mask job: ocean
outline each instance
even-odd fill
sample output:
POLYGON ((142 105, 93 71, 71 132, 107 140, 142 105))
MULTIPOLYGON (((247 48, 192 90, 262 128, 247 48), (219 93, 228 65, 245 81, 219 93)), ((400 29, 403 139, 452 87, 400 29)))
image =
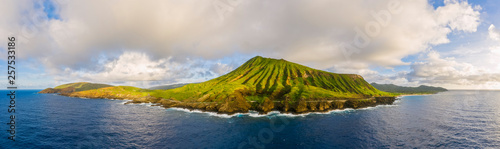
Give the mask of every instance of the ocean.
POLYGON ((16 90, 15 141, 8 140, 10 115, 7 111, 10 105, 6 90, 1 90, 4 97, 0 102, 0 126, 0 148, 117 148, 416 148, 500 148, 500 91, 449 91, 431 95, 407 96, 402 97, 392 105, 383 105, 369 108, 337 110, 326 113, 315 113, 298 115, 282 114, 275 112, 265 115, 259 115, 254 112, 247 114, 223 115, 212 113, 172 108, 166 109, 145 104, 125 105, 123 100, 94 99, 71 98, 52 94, 37 94, 38 90, 16 90))

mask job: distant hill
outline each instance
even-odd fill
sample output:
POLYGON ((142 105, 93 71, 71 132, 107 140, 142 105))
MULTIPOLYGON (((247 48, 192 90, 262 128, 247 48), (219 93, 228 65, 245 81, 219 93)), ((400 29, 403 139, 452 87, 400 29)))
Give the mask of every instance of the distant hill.
POLYGON ((79 82, 75 83, 72 83, 60 85, 53 88, 48 88, 41 91, 38 93, 69 93, 83 91, 96 89, 108 87, 112 87, 112 85, 102 84, 93 83, 83 82, 79 82))
POLYGON ((429 86, 422 85, 418 87, 409 87, 399 86, 392 84, 383 84, 371 83, 371 85, 379 90, 387 92, 395 93, 412 94, 434 94, 439 92, 448 91, 447 89, 441 87, 437 87, 429 86))
POLYGON ((153 90, 160 89, 165 90, 169 89, 173 89, 185 86, 186 85, 190 83, 180 83, 182 84, 178 84, 164 85, 158 86, 147 88, 153 90))

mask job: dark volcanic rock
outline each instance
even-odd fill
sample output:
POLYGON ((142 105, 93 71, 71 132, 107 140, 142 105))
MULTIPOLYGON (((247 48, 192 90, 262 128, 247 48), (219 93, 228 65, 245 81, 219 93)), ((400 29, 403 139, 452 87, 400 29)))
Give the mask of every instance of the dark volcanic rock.
POLYGON ((286 113, 293 112, 292 106, 291 102, 292 103, 289 99, 289 98, 284 99, 286 100, 278 101, 280 102, 276 103, 275 108, 278 110, 286 113))
POLYGON ((353 108, 355 109, 367 107, 376 105, 376 101, 375 100, 365 99, 349 99, 351 100, 347 100, 344 105, 345 108, 353 108))
POLYGON ((254 109, 258 111, 262 114, 265 114, 269 112, 275 108, 275 105, 273 101, 268 98, 265 98, 263 102, 259 104, 258 102, 254 102, 254 105, 256 106, 252 106, 252 109, 254 109))
POLYGON ((205 108, 205 110, 210 111, 216 111, 218 108, 218 104, 216 103, 212 103, 208 104, 205 108))
POLYGON ((298 101, 300 102, 298 102, 296 107, 295 110, 296 113, 301 113, 308 112, 309 110, 307 105, 309 104, 305 101, 307 100, 302 99, 300 100, 298 101))
POLYGON ((378 105, 379 104, 391 104, 397 99, 394 97, 375 97, 375 99, 378 105))
POLYGON ((345 107, 344 106, 345 102, 339 101, 332 101, 331 104, 331 108, 334 109, 344 109, 345 107))
POLYGON ((163 99, 158 102, 164 107, 167 108, 178 106, 177 105, 181 102, 177 101, 176 101, 168 99, 163 99))
POLYGON ((220 107, 219 106, 218 112, 222 113, 226 113, 231 114, 240 112, 244 113, 248 112, 251 106, 244 98, 236 97, 231 97, 227 99, 226 100, 220 107))
POLYGON ((321 101, 319 104, 318 110, 321 111, 325 111, 329 109, 330 109, 330 103, 329 105, 328 101, 321 101))
POLYGON ((307 106, 308 104, 308 110, 311 111, 318 111, 318 104, 320 103, 316 102, 308 102, 307 106))

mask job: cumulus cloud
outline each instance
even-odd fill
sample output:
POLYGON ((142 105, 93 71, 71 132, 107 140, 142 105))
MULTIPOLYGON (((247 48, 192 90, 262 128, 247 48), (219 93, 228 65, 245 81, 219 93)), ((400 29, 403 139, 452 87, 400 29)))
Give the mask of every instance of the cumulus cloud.
MULTIPOLYGON (((404 86, 410 86, 429 85, 445 87, 451 89, 492 89, 500 87, 500 65, 498 62, 498 58, 500 54, 493 51, 485 50, 474 55, 480 61, 474 60, 475 63, 464 62, 471 57, 460 57, 458 58, 454 57, 442 56, 442 54, 436 51, 431 50, 410 65, 409 71, 401 71, 390 74, 370 73, 363 75, 367 81, 371 81, 379 83, 403 85, 404 86)), ((482 47, 474 47, 474 49, 480 48, 482 47)))
POLYGON ((480 24, 479 19, 480 13, 477 11, 483 9, 479 6, 475 6, 473 7, 466 2, 468 1, 449 0, 445 0, 444 3, 447 6, 437 8, 436 12, 438 19, 438 23, 442 24, 446 24, 450 29, 455 30, 460 30, 468 32, 474 32, 477 30, 477 26, 480 24), (459 12, 461 13, 456 13, 459 12))
MULTIPOLYGON (((479 23, 479 6, 473 6, 466 1, 446 0, 445 5, 435 9, 427 0, 384 0, 376 1, 362 0, 340 1, 322 0, 308 1, 302 0, 254 1, 241 1, 234 3, 220 0, 206 1, 149 0, 138 3, 132 0, 113 0, 101 2, 91 1, 53 1, 57 8, 60 19, 49 19, 41 15, 41 21, 34 21, 33 16, 45 13, 39 8, 32 7, 41 2, 24 0, 18 3, 9 2, 0 8, 16 8, 4 14, 8 15, 2 24, 0 33, 5 34, 11 31, 27 40, 23 45, 25 53, 20 53, 21 58, 36 58, 53 74, 73 72, 75 76, 91 78, 107 75, 126 80, 135 80, 142 77, 146 80, 165 79, 155 74, 143 76, 149 72, 137 73, 125 73, 125 67, 150 67, 150 73, 168 72, 175 73, 166 63, 180 64, 182 68, 193 67, 191 71, 202 69, 199 65, 190 65, 188 59, 215 60, 237 53, 248 54, 257 54, 269 57, 282 58, 322 69, 349 69, 354 63, 359 70, 375 66, 389 67, 409 64, 400 60, 404 57, 427 50, 431 46, 450 42, 447 35, 454 31, 465 32, 475 32, 479 23), (131 64, 128 59, 139 59, 148 64, 131 64), (138 53, 131 57, 130 52, 138 53), (36 31, 29 32, 30 28, 36 31)), ((221 64, 216 66, 210 71, 218 75, 229 69, 221 64)))
POLYGON ((199 82, 219 76, 232 70, 232 66, 213 61, 204 61, 187 59, 182 63, 174 62, 171 57, 154 60, 149 56, 140 52, 125 52, 117 58, 112 60, 99 62, 102 67, 100 71, 76 70, 67 68, 55 76, 55 81, 62 82, 86 81, 91 80, 99 82, 104 82, 118 84, 136 85, 143 87, 149 87, 153 85, 157 85, 179 83, 188 83, 199 82))
POLYGON ((500 82, 500 74, 497 69, 488 68, 484 68, 475 66, 469 63, 461 62, 457 62, 454 58, 450 57, 442 58, 439 53, 434 51, 429 51, 428 56, 424 62, 416 62, 411 65, 412 72, 409 73, 406 77, 411 81, 417 81, 421 83, 434 84, 441 84, 469 86, 474 86, 479 84, 483 84, 491 82, 500 82))

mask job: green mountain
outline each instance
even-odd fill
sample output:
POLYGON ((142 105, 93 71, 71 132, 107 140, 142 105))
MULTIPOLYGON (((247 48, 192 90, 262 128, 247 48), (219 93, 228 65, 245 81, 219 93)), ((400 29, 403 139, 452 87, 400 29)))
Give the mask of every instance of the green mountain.
POLYGON ((108 87, 112 87, 112 85, 102 84, 93 83, 83 82, 78 82, 76 83, 72 83, 60 85, 56 87, 52 88, 48 88, 41 91, 38 93, 69 93, 83 91, 96 89, 108 87))
POLYGON ((418 87, 409 87, 399 86, 392 84, 383 84, 371 83, 371 85, 378 89, 382 91, 394 93, 409 94, 434 94, 439 92, 448 91, 447 89, 441 87, 437 87, 429 86, 422 85, 418 87))
POLYGON ((189 84, 182 87, 164 91, 154 96, 182 101, 215 102, 224 100, 230 97, 243 97, 249 101, 262 101, 266 98, 273 100, 283 100, 288 99, 295 101, 301 99, 310 100, 325 99, 329 100, 338 99, 361 98, 376 96, 384 96, 393 95, 378 90, 365 81, 360 75, 352 74, 340 74, 332 73, 311 68, 281 59, 265 58, 258 56, 249 60, 238 68, 227 74, 217 78, 201 83, 189 84))

